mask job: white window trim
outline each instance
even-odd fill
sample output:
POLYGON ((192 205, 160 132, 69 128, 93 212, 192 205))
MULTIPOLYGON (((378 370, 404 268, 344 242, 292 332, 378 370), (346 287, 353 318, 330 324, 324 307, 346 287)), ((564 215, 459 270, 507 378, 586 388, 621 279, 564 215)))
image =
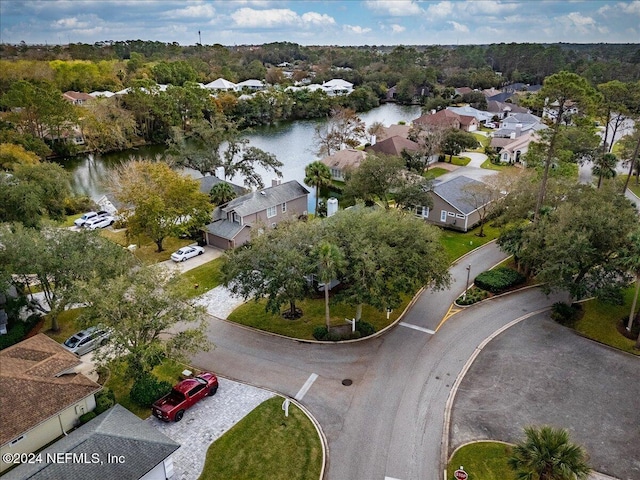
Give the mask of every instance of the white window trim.
POLYGON ((286 213, 287 209, 287 204, 288 203, 284 202, 282 204, 282 213, 286 213))
POLYGON ((267 213, 267 218, 271 218, 276 216, 277 214, 277 206, 271 206, 273 207, 268 207, 266 211, 267 213))
POLYGON ((447 217, 447 213, 446 210, 441 210, 440 215, 440 221, 442 222, 446 222, 447 217))

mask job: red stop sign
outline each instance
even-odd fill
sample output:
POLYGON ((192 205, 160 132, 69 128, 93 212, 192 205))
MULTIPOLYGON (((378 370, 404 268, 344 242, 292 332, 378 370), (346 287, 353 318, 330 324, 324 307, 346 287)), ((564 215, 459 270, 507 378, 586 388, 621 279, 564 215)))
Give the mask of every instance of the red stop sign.
POLYGON ((468 479, 468 475, 464 470, 460 469, 454 472, 454 476, 456 480, 466 480, 468 479))

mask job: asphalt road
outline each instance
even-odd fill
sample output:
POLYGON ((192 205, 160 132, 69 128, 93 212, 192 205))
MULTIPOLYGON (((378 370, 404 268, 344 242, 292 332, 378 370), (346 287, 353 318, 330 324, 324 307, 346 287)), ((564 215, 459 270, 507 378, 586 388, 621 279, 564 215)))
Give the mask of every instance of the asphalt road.
MULTIPOLYGON (((424 292, 400 324, 379 337, 356 343, 331 345, 309 344, 253 331, 212 317, 208 334, 216 349, 196 355, 192 361, 198 367, 212 369, 222 375, 298 398, 311 412, 321 425, 328 441, 328 480, 414 479, 437 480, 442 479, 441 460, 445 406, 457 376, 482 342, 496 331, 519 317, 548 307, 565 296, 547 297, 535 288, 478 304, 448 317, 450 304, 464 289, 468 264, 472 267, 471 278, 499 262, 505 256, 491 243, 460 260, 451 270, 454 281, 450 289, 438 292, 424 292), (352 380, 351 386, 342 385, 345 379, 352 380)), ((550 358, 555 354, 549 349, 546 353, 550 358)))

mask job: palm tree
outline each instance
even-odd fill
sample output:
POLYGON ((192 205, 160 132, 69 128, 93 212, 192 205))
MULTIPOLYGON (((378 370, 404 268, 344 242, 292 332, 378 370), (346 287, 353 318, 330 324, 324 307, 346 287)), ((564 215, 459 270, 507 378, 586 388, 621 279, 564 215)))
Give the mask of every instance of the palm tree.
POLYGON ((324 283, 325 307, 325 317, 327 332, 329 332, 330 328, 329 290, 331 281, 334 279, 343 265, 344 259, 342 251, 334 244, 324 241, 317 246, 318 264, 318 272, 320 281, 324 283))
POLYGON ((616 168, 618 161, 615 155, 610 153, 606 153, 595 161, 592 169, 592 173, 598 177, 598 183, 597 188, 600 188, 603 178, 609 179, 616 176, 616 168))
POLYGON ((526 440, 517 444, 513 449, 512 455, 508 460, 508 465, 515 471, 517 480, 577 480, 586 479, 590 471, 586 461, 588 457, 582 447, 569 441, 569 437, 567 431, 563 429, 558 429, 548 426, 543 426, 539 428, 533 427, 525 427, 526 440))
POLYGON ((305 174, 304 183, 316 189, 315 208, 314 212, 317 216, 318 209, 319 193, 321 187, 327 187, 331 185, 331 173, 328 167, 320 161, 315 161, 305 166, 305 174))
POLYGON ((230 201, 236 197, 236 194, 232 187, 229 183, 225 182, 220 182, 212 187, 209 194, 211 202, 215 205, 221 205, 226 203, 230 201))

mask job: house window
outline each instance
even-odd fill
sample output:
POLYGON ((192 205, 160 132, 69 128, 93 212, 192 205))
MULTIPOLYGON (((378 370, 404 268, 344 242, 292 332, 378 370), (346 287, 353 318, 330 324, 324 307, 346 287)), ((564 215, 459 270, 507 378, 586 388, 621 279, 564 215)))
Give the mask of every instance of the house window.
POLYGON ((238 223, 240 223, 240 216, 236 213, 234 211, 233 216, 233 222, 238 223))
POLYGON ((285 201, 282 205, 282 213, 286 213, 287 209, 287 205, 285 201))
POLYGON ((443 210, 441 211, 440 220, 442 222, 446 222, 447 216, 447 212, 443 210))
POLYGON ((456 218, 463 219, 465 218, 465 215, 463 214, 456 214, 456 218))
POLYGON ((24 439, 24 435, 22 435, 18 437, 10 442, 11 445, 14 445, 18 443, 24 439))
POLYGON ((429 207, 421 206, 417 206, 416 209, 416 215, 425 218, 429 216, 429 207))
POLYGON ((455 212, 449 212, 447 213, 449 217, 455 217, 455 212))
POLYGON ((273 217, 277 215, 277 206, 267 207, 267 217, 269 218, 273 217))

